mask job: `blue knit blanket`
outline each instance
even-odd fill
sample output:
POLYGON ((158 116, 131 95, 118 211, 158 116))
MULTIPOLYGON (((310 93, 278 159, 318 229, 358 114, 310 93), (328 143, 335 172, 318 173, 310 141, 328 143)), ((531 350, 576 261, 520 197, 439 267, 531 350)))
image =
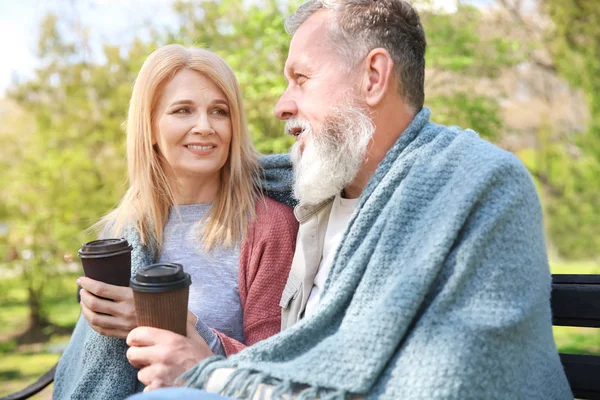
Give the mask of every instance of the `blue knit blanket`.
POLYGON ((384 158, 363 193, 338 250, 317 312, 292 327, 225 360, 215 357, 205 360, 184 375, 191 387, 203 387, 212 371, 221 367, 238 367, 220 393, 241 398, 251 397, 259 383, 273 384, 273 398, 280 398, 293 390, 302 392, 298 398, 344 398, 349 394, 361 394, 371 399, 573 399, 557 353, 552 333, 550 302, 551 277, 546 254, 540 206, 533 183, 526 169, 514 156, 482 140, 472 131, 429 123, 430 110, 423 109, 384 158))
MULTIPOLYGON (((84 317, 81 314, 69 342, 60 359, 56 370, 52 398, 56 400, 100 400, 111 399, 120 400, 143 390, 144 386, 137 378, 137 369, 130 365, 126 357, 127 345, 124 339, 113 338, 101 335, 92 329, 84 317)), ((141 268, 154 262, 155 252, 141 244, 139 236, 135 230, 129 229, 125 237, 133 247, 132 256, 132 274, 141 268)))

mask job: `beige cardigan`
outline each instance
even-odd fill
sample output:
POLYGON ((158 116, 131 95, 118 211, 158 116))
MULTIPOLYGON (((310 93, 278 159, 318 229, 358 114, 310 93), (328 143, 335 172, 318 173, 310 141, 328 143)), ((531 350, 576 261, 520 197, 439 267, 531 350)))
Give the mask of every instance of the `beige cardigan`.
POLYGON ((316 205, 299 205, 293 210, 296 218, 300 224, 297 237, 295 252, 290 273, 282 295, 280 306, 282 307, 281 326, 282 331, 298 322, 302 318, 322 258, 324 242, 330 214, 332 208, 333 198, 316 205))

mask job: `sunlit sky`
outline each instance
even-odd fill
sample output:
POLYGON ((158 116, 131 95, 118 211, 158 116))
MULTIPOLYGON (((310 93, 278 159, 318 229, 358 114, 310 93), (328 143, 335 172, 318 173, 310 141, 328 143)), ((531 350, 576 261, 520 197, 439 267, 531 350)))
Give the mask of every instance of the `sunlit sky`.
MULTIPOLYGON (((120 44, 126 44, 134 37, 147 33, 146 27, 149 21, 155 26, 174 26, 177 22, 171 6, 174 0, 0 0, 0 98, 10 84, 14 75, 26 78, 31 75, 37 64, 36 51, 39 23, 48 12, 53 12, 72 21, 78 20, 89 29, 91 46, 99 50, 99 44, 105 42, 120 44)), ((435 5, 448 11, 455 9, 457 0, 434 0, 435 5)), ((475 3, 484 3, 490 0, 469 0, 475 3)))
POLYGON ((175 25, 176 19, 171 7, 173 0, 0 0, 0 96, 6 90, 14 74, 27 77, 37 64, 36 51, 40 20, 50 11, 70 20, 80 20, 83 25, 88 27, 92 46, 105 42, 125 44, 133 37, 148 32, 145 28, 149 20, 156 26, 175 25))

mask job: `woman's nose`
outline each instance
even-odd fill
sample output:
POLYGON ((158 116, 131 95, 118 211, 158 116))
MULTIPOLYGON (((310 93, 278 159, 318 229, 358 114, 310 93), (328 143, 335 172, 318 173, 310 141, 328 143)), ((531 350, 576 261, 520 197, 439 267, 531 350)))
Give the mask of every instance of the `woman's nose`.
POLYGON ((202 136, 207 136, 215 133, 215 131, 212 127, 209 119, 207 113, 202 113, 197 120, 195 125, 192 130, 192 134, 198 134, 202 136))

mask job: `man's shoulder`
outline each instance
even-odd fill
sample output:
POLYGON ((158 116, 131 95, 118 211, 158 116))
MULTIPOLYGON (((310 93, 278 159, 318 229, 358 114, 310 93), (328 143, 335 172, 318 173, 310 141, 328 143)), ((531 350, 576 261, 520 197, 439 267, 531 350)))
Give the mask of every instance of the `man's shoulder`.
POLYGON ((478 133, 470 129, 465 129, 455 126, 444 126, 431 123, 427 128, 430 136, 429 141, 424 147, 422 160, 434 168, 438 165, 460 175, 468 175, 474 179, 500 173, 512 173, 522 176, 529 176, 527 169, 523 164, 514 154, 499 147, 480 137, 478 133))

